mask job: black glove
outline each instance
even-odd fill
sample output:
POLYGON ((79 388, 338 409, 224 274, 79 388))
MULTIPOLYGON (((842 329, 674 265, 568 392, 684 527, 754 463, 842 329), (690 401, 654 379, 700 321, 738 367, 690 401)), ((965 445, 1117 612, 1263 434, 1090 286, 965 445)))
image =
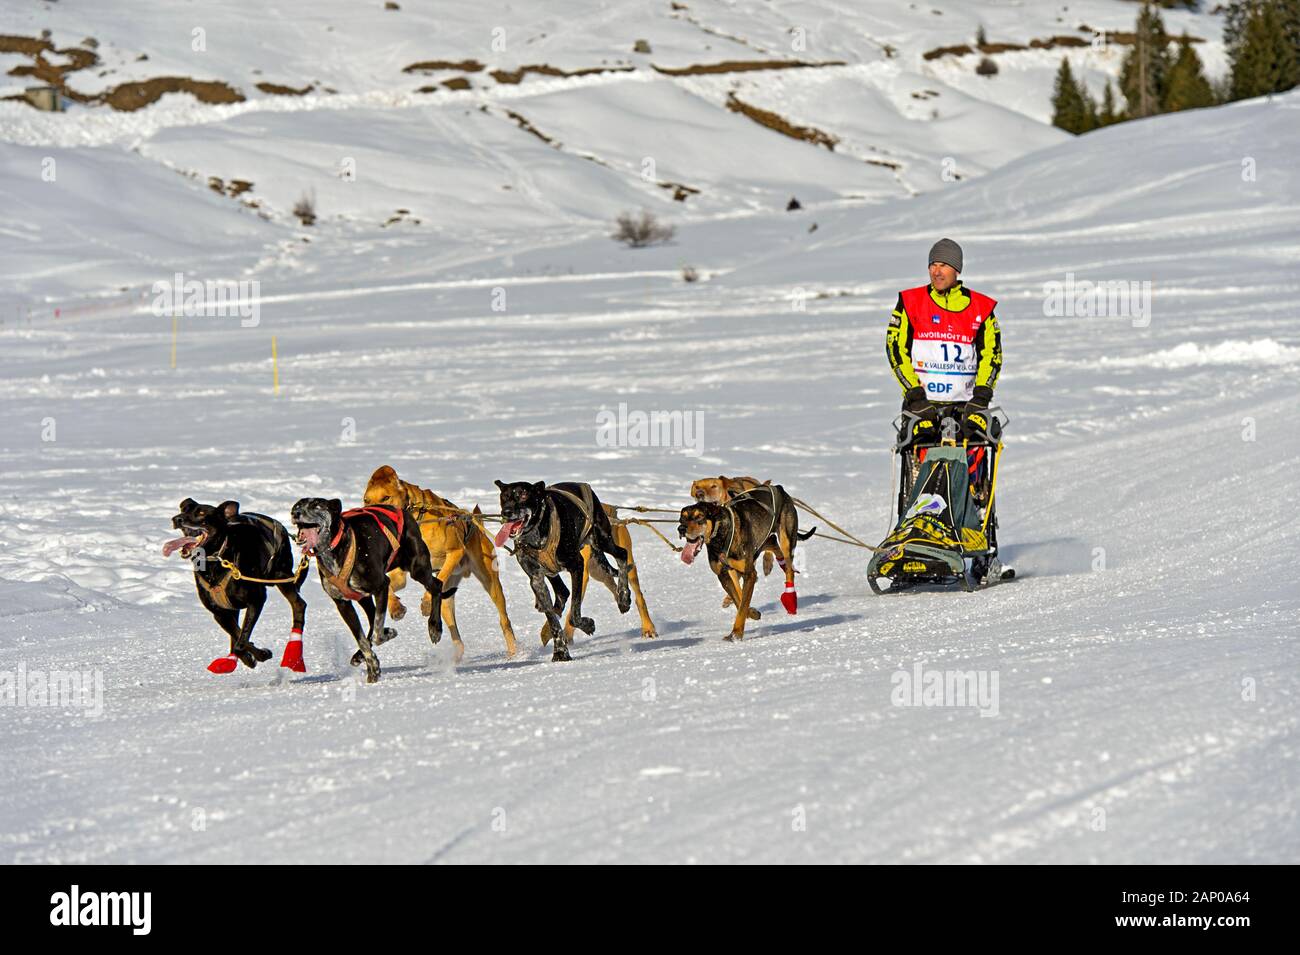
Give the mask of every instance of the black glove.
POLYGON ((938 408, 927 396, 924 387, 916 386, 909 389, 905 394, 902 407, 903 411, 916 416, 916 420, 913 420, 911 431, 913 438, 932 439, 938 435, 938 408))
POLYGON ((923 387, 919 385, 909 388, 905 393, 902 406, 903 410, 913 414, 925 416, 933 415, 936 409, 934 404, 928 397, 923 387))
POLYGON ((975 386, 971 399, 965 403, 962 414, 962 427, 964 439, 968 441, 988 441, 989 416, 987 411, 993 396, 992 389, 986 386, 975 386))

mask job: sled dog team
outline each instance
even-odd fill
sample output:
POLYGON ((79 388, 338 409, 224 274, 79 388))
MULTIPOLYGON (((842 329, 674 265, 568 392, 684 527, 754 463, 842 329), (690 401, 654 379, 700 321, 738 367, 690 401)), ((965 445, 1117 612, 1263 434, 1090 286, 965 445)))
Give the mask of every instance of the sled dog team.
MULTIPOLYGON (((240 662, 250 668, 271 659, 271 652, 252 644, 252 634, 265 602, 268 585, 278 589, 292 608, 292 630, 280 666, 305 673, 302 644, 306 604, 299 592, 314 557, 323 587, 358 644, 351 665, 365 667, 367 683, 377 682, 381 671, 375 648, 397 635, 386 619, 401 620, 407 611, 397 594, 412 577, 424 590, 420 607, 434 644, 449 630, 458 662, 465 653, 454 610, 459 584, 472 575, 487 592, 496 607, 508 657, 518 649, 496 563, 496 548, 511 542, 513 554, 529 580, 536 609, 543 615, 542 644, 553 643, 552 661, 568 661, 575 628, 591 635, 596 623, 581 610, 590 577, 611 590, 620 613, 627 613, 635 596, 644 638, 657 636, 639 581, 628 528, 586 483, 498 482, 502 526, 492 541, 477 506, 470 512, 426 489, 400 479, 392 467, 382 466, 370 476, 361 507, 345 510, 338 499, 302 498, 289 512, 304 557, 295 565, 287 528, 269 516, 241 511, 237 501, 208 505, 186 498, 171 522, 184 535, 166 543, 162 553, 191 559, 198 597, 230 639, 229 653, 208 665, 213 673, 232 673, 240 662), (354 603, 366 613, 364 629, 354 603)), ((786 574, 781 601, 788 614, 796 613, 794 548, 816 531, 799 532, 796 505, 781 486, 748 477, 699 479, 690 486, 693 503, 681 509, 677 527, 683 563, 691 564, 703 549, 725 593, 722 607, 735 606, 735 619, 726 641, 742 640, 747 620, 761 617, 751 605, 760 554, 767 575, 776 561, 786 574)))

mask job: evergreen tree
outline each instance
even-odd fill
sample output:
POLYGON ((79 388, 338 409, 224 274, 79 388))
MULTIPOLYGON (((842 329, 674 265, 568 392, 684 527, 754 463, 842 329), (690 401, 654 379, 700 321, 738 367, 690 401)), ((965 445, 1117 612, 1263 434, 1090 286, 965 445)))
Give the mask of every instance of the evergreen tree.
POLYGON ((1067 58, 1063 57, 1056 78, 1052 101, 1053 109, 1052 124, 1074 134, 1083 133, 1088 127, 1088 110, 1084 99, 1085 93, 1075 80, 1067 58))
POLYGON ((1287 34, 1287 11, 1284 4, 1273 0, 1259 0, 1246 5, 1245 15, 1237 20, 1238 27, 1231 38, 1230 55, 1232 66, 1231 90, 1233 99, 1249 98, 1286 90, 1296 85, 1300 54, 1287 34))
POLYGON ((1290 86, 1300 85, 1300 0, 1276 0, 1279 8, 1285 36, 1291 49, 1293 59, 1296 65, 1290 80, 1290 86))
POLYGON ((1201 61, 1190 41, 1188 35, 1184 33, 1177 58, 1170 69, 1163 107, 1165 111, 1174 111, 1212 106, 1216 101, 1214 92, 1204 73, 1201 61))
POLYGON ((1240 98, 1236 90, 1251 90, 1245 95, 1255 95, 1288 89, 1300 84, 1300 0, 1233 0, 1226 13, 1224 40, 1228 51, 1232 77, 1230 84, 1233 98, 1240 98), (1279 29, 1282 37, 1268 39, 1265 34, 1279 29), (1251 38, 1250 49, 1245 48, 1248 26, 1251 38), (1240 80, 1237 76, 1243 58, 1245 62, 1240 80), (1251 26, 1252 20, 1262 16, 1263 20, 1251 26), (1275 75, 1278 81, 1270 84, 1268 79, 1275 75))
POLYGON ((1160 112, 1165 99, 1171 65, 1168 49, 1169 40, 1159 13, 1149 4, 1144 4, 1138 16, 1133 47, 1125 58, 1121 71, 1120 85, 1127 101, 1130 115, 1136 118, 1149 116, 1160 112))
POLYGON ((1121 121, 1125 118, 1116 105, 1112 84, 1108 80, 1104 92, 1098 117, 1099 126, 1107 126, 1121 121))
POLYGON ((1102 125, 1100 121, 1097 101, 1091 96, 1081 78, 1077 84, 1083 108, 1084 121, 1083 132, 1089 131, 1098 128, 1102 125))

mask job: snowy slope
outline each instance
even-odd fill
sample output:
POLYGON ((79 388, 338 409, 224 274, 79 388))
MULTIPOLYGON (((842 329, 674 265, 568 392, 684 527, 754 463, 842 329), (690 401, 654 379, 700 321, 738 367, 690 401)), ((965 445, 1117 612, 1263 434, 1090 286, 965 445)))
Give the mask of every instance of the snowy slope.
MULTIPOLYGON (((1300 492, 1300 441, 1293 423, 1300 344, 1295 315, 1300 95, 1120 126, 1027 154, 976 179, 935 183, 922 196, 684 220, 675 244, 630 252, 588 225, 536 228, 530 201, 500 200, 501 227, 444 243, 345 222, 325 225, 258 265, 265 300, 257 328, 220 318, 182 320, 173 371, 170 323, 138 310, 37 319, 1 326, 0 507, 1 671, 87 669, 103 676, 102 714, 53 707, 1 707, 0 858, 6 861, 745 861, 1290 862, 1300 850, 1297 810, 1297 538, 1287 508, 1300 492), (770 476, 864 538, 883 537, 890 498, 889 424, 899 398, 882 356, 884 321, 897 289, 924 281, 924 251, 943 232, 966 245, 968 282, 999 298, 1008 364, 997 395, 1013 419, 1000 486, 1001 538, 1022 579, 979 594, 868 595, 860 552, 815 538, 803 546, 799 616, 782 613, 774 578, 759 582, 760 620, 740 646, 720 641, 730 622, 715 581, 636 528, 637 561, 660 638, 651 642, 598 591, 586 603, 599 628, 566 666, 548 663, 521 571, 507 558, 502 574, 522 654, 507 661, 488 599, 467 583, 457 604, 468 653, 459 667, 408 618, 381 651, 383 681, 359 686, 343 624, 308 580, 307 677, 284 680, 268 667, 218 680, 202 668, 223 646, 181 563, 158 553, 180 498, 227 499, 283 518, 300 495, 336 494, 353 503, 380 462, 464 504, 494 505, 492 479, 588 479, 608 502, 680 506, 692 477, 723 472, 770 476), (893 705, 895 675, 917 665, 998 675, 996 713, 893 705), (600 446, 597 413, 619 405, 703 414, 703 449, 600 446), (1153 282, 1150 319, 1046 315, 1044 283, 1078 279, 1153 282), (278 340, 281 394, 272 394, 271 335, 278 340), (706 280, 682 283, 683 264, 699 267, 706 280)), ((310 149, 274 156, 293 131, 277 115, 153 135, 132 163, 233 162, 261 121, 268 187, 293 162, 328 165, 310 149)), ((402 147, 374 157, 402 189, 445 197, 405 165, 407 121, 372 119, 402 147)), ((558 171, 527 167, 550 197, 638 187, 595 170, 567 194, 558 171)), ((248 244, 233 226, 202 255, 179 249, 176 259, 202 271, 248 244)), ((579 147, 600 129, 537 96, 537 106, 579 147)), ((279 653, 290 617, 272 594, 255 639, 279 653)), ((591 109, 639 90, 592 84, 582 94, 591 109)), ((348 210, 360 220, 400 198, 381 192, 348 210)), ((312 142, 343 135, 312 115, 312 142)), ((198 206, 194 196, 166 201, 179 219, 198 206)), ((813 159, 800 194, 825 181, 813 159)))
MULTIPOLYGON (((928 191, 945 182, 975 177, 1068 136, 1047 125, 1052 74, 1064 54, 1096 90, 1118 71, 1122 45, 1031 47, 1131 29, 1137 8, 1124 0, 1092 0, 1065 6, 1012 2, 899 4, 893 1, 781 3, 751 0, 645 4, 639 0, 566 0, 533 8, 501 0, 464 5, 411 0, 393 12, 376 0, 321 0, 310 12, 247 1, 177 4, 148 0, 103 4, 64 1, 0 11, 0 66, 2 98, 33 84, 31 47, 49 30, 48 65, 93 56, 93 64, 65 74, 67 88, 86 97, 161 78, 222 85, 238 100, 214 105, 177 91, 134 111, 74 102, 66 114, 42 114, 22 103, 0 100, 0 202, 23 213, 0 231, 0 314, 51 309, 149 282, 148 270, 196 269, 186 233, 232 237, 239 251, 202 261, 206 279, 264 276, 266 268, 316 269, 320 244, 384 241, 396 230, 411 244, 475 254, 486 244, 527 247, 518 230, 544 229, 553 239, 602 234, 618 212, 643 207, 677 223, 782 209, 793 194, 806 205, 874 202, 928 191), (45 159, 93 146, 122 187, 176 195, 159 208, 133 203, 153 225, 141 239, 121 234, 113 214, 65 201, 41 202, 45 159), (80 269, 71 249, 53 266, 30 267, 30 237, 86 233, 103 268, 80 269), (979 27, 1006 50, 991 54, 1003 67, 995 78, 975 76, 976 54, 927 55, 972 42, 979 27), (315 196, 319 223, 308 250, 291 210, 302 196, 315 196), (153 234, 181 233, 172 255, 160 255, 153 234), (771 131, 771 124, 790 126, 828 149, 771 131)), ((1223 73, 1220 15, 1180 10, 1165 14, 1170 30, 1195 35, 1212 74, 1223 73)))

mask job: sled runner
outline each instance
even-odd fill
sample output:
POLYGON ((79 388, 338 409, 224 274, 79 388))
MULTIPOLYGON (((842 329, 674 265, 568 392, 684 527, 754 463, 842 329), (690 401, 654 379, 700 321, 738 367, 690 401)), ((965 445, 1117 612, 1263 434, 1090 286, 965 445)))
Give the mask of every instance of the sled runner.
POLYGON ((894 449, 899 457, 900 476, 895 528, 877 548, 868 566, 868 583, 876 594, 901 590, 919 583, 950 584, 959 582, 966 591, 1015 576, 1012 569, 1003 567, 997 555, 995 493, 998 462, 1002 451, 1001 433, 1008 420, 999 408, 990 409, 990 427, 980 440, 956 442, 957 424, 951 417, 941 421, 940 433, 945 436, 939 445, 916 445, 911 435, 917 417, 906 412, 899 420, 899 439, 894 449), (890 581, 887 590, 879 584, 881 577, 890 581))

